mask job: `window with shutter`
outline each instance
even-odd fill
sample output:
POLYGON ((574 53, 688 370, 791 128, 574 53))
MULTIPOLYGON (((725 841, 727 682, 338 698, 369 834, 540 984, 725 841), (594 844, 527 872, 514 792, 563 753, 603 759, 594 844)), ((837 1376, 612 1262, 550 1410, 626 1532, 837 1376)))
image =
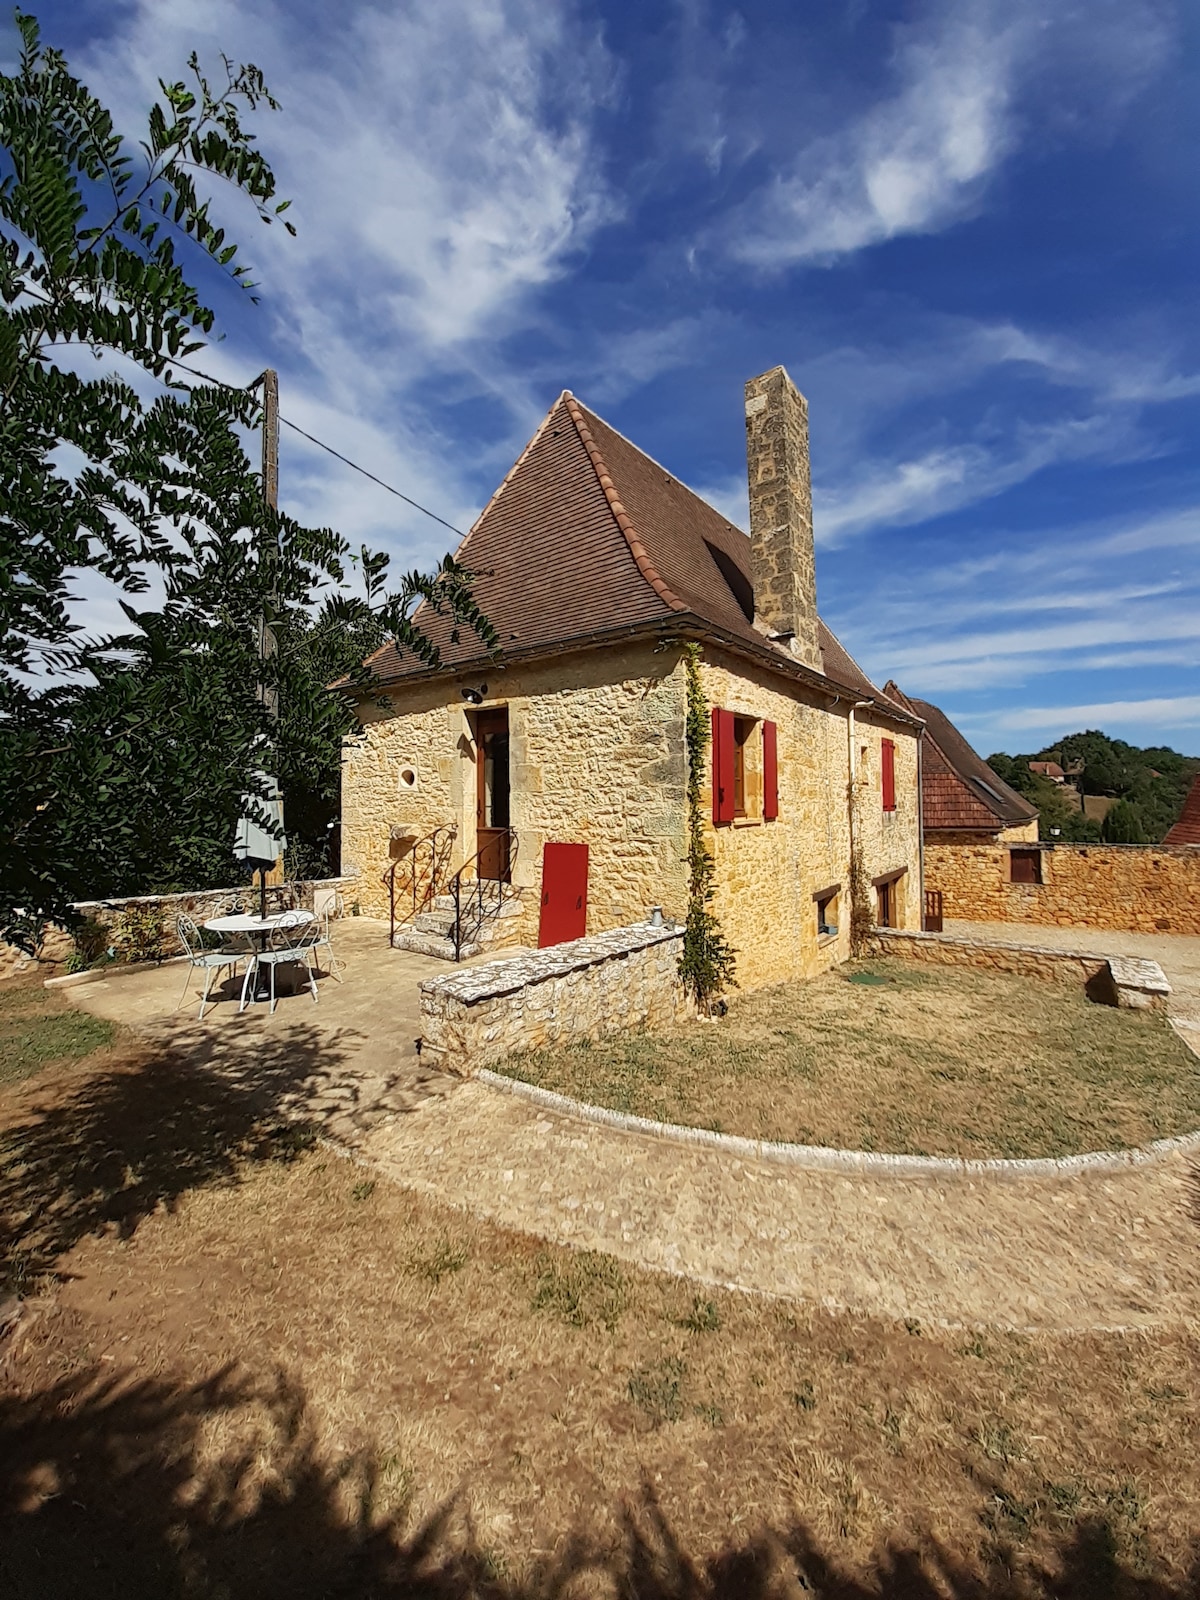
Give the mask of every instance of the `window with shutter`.
POLYGON ((735 752, 734 717, 732 712, 712 708, 712 754, 713 820, 716 825, 733 823, 735 811, 735 752))
POLYGON ((892 812, 896 810, 895 767, 895 745, 893 741, 885 738, 882 742, 881 756, 882 794, 882 804, 884 812, 892 812))
POLYGON ((771 721, 763 721, 763 818, 771 821, 778 817, 778 772, 777 749, 777 725, 771 721))

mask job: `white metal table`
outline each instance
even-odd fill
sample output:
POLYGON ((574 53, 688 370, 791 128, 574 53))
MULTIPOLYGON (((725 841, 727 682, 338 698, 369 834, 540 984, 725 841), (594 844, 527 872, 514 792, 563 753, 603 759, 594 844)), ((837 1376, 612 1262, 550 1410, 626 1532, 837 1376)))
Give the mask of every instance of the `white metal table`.
MULTIPOLYGON (((255 914, 239 913, 209 918, 203 925, 206 930, 217 933, 247 933, 258 938, 258 950, 265 950, 267 938, 270 932, 282 926, 297 927, 305 926, 313 920, 313 914, 305 910, 283 910, 264 917, 255 914)), ((256 1001, 269 1001, 270 993, 258 972, 252 999, 256 1001)))

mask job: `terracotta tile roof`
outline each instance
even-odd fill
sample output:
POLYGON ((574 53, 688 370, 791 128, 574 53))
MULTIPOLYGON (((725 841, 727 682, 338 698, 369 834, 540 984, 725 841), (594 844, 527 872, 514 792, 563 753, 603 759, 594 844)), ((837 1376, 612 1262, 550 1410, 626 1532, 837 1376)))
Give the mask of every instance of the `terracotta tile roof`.
POLYGON ((1163 842, 1169 845, 1183 845, 1200 846, 1200 774, 1197 774, 1185 799, 1180 817, 1165 836, 1163 842))
POLYGON ((1028 766, 1031 772, 1053 779, 1058 780, 1065 778, 1064 770, 1059 763, 1051 761, 1029 761, 1028 766))
MULTIPOLYGON (((506 657, 544 654, 587 639, 654 630, 708 633, 750 653, 778 670, 873 698, 893 710, 823 623, 818 631, 824 674, 814 673, 754 627, 749 537, 570 394, 563 392, 456 552, 460 560, 478 574, 474 595, 496 630, 506 657)), ((444 670, 487 661, 478 640, 466 629, 455 643, 450 622, 422 605, 416 619, 440 651, 444 670)), ((429 670, 387 645, 369 660, 375 675, 388 683, 429 670)))
POLYGON ((931 703, 904 695, 892 679, 885 686, 883 693, 921 718, 926 724, 922 742, 923 827, 928 830, 961 830, 998 832, 1002 828, 1032 821, 1039 815, 1037 808, 1003 781, 979 756, 943 712, 931 703))

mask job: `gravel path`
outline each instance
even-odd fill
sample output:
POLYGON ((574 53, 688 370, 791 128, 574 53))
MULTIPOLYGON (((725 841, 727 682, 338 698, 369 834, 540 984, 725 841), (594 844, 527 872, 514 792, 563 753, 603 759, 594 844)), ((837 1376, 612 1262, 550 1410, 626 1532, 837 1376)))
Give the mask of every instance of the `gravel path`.
MULTIPOLYGON (((1058 1331, 1180 1325, 1200 1316, 1200 1176, 1194 1159, 1176 1155, 1149 1167, 1027 1179, 846 1175, 788 1168, 575 1121, 471 1081, 437 1104, 374 1129, 359 1147, 362 1155, 405 1184, 519 1230, 703 1281, 875 1315, 941 1323, 1058 1331)), ((1172 1007, 1182 1031, 1200 1025, 1200 940, 956 923, 947 932, 1148 956, 1161 962, 1176 990, 1172 1007)))
POLYGON ((1183 1157, 1124 1172, 1014 1181, 844 1176, 727 1159, 716 1153, 574 1122, 472 1081, 443 1101, 373 1131, 359 1148, 362 1155, 397 1181, 518 1230, 714 1283, 888 1317, 1057 1331, 1182 1324, 1200 1313, 1200 1224, 1195 1217, 1196 1176, 1183 1157))

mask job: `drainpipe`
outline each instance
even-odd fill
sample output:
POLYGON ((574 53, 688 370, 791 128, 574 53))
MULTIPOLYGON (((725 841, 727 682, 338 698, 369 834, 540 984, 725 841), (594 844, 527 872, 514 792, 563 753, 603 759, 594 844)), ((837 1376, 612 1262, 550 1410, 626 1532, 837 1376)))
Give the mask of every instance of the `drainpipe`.
POLYGON ((848 796, 848 820, 852 953, 857 936, 855 932, 856 897, 859 885, 856 879, 857 842, 855 821, 857 762, 855 734, 855 714, 857 710, 871 706, 873 702, 869 700, 861 700, 851 704, 848 713, 848 759, 849 773, 848 796))
POLYGON ((923 745, 924 729, 922 729, 917 739, 917 751, 918 809, 917 816, 918 838, 918 899, 919 931, 924 932, 925 909, 924 894, 924 847, 923 824, 923 745))

